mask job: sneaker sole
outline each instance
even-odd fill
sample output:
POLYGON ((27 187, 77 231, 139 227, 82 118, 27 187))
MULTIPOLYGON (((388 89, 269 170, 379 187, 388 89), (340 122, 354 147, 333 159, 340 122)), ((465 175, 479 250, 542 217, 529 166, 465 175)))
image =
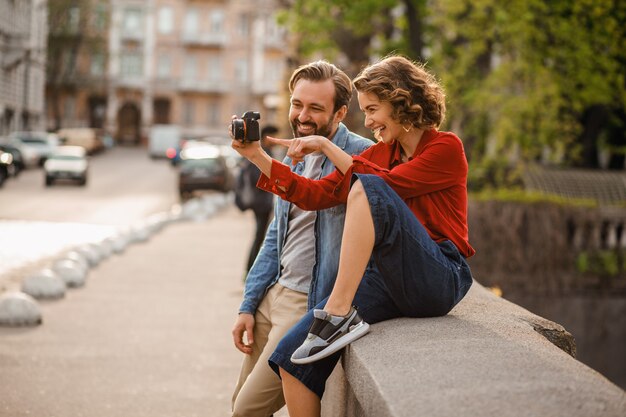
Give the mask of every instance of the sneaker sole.
POLYGON ((323 350, 311 356, 304 358, 295 358, 291 357, 291 362, 295 364, 306 364, 314 362, 329 356, 368 333, 369 331, 369 324, 365 322, 362 322, 355 327, 348 333, 338 339, 323 350))

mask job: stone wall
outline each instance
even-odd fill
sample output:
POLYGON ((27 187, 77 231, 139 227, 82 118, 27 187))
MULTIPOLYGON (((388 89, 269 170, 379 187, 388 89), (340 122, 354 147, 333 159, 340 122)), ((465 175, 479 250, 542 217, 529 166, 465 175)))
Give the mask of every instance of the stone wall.
POLYGON ((372 325, 370 334, 349 346, 328 384, 323 403, 323 416, 341 417, 486 416, 552 416, 587 417, 592 416, 621 417, 626 415, 626 393, 600 374, 575 359, 575 346, 571 335, 559 325, 539 317, 516 305, 495 296, 476 282, 466 297, 451 313, 444 317, 423 319, 396 319, 372 325))
POLYGON ((547 202, 525 203, 494 201, 470 201, 469 222, 471 241, 477 252, 469 261, 474 277, 483 285, 501 287, 505 295, 510 291, 522 291, 527 294, 568 294, 595 291, 626 295, 626 208, 614 206, 593 208, 561 205, 547 202))

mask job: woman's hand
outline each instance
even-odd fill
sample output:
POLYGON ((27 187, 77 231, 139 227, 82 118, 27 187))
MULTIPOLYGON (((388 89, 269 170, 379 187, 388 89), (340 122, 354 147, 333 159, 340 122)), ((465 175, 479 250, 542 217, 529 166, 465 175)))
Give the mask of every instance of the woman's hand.
POLYGON ((291 158, 294 165, 303 160, 305 155, 315 152, 323 151, 322 147, 327 143, 331 141, 322 136, 313 135, 299 138, 289 139, 281 139, 268 136, 265 139, 270 143, 288 148, 287 156, 291 158))

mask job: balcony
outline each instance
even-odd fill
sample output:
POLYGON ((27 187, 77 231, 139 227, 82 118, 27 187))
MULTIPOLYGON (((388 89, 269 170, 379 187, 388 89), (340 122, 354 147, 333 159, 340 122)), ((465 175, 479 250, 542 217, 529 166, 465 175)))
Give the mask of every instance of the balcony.
POLYGON ((251 92, 256 95, 277 94, 280 90, 280 82, 275 81, 263 80, 259 80, 251 83, 251 92))
POLYGON ((121 31, 120 36, 121 40, 123 41, 138 42, 142 42, 144 38, 144 34, 140 31, 121 31))
POLYGON ((270 49, 283 50, 287 47, 287 44, 285 38, 278 36, 273 36, 269 37, 265 37, 261 40, 266 49, 270 49))
POLYGON ((214 93, 218 93, 220 94, 228 92, 230 89, 229 83, 223 80, 204 80, 190 79, 182 78, 179 83, 179 89, 182 91, 191 92, 214 93))
POLYGON ((125 75, 120 75, 116 80, 115 85, 119 87, 123 87, 137 89, 142 89, 146 87, 146 81, 145 77, 141 76, 125 75))
POLYGON ((157 76, 154 80, 152 85, 155 93, 162 92, 173 92, 179 88, 179 80, 175 78, 169 77, 163 77, 157 76))
POLYGON ((227 41, 227 37, 225 33, 208 33, 186 32, 182 32, 182 42, 189 46, 199 46, 218 47, 222 47, 226 45, 227 41))

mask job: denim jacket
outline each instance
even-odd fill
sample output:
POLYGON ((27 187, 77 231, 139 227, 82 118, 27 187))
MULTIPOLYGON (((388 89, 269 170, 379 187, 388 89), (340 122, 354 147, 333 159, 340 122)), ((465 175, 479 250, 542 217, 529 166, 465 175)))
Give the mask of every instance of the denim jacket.
MULTIPOLYGON (((280 260, 287 233, 288 219, 291 203, 278 198, 274 208, 274 218, 269 227, 262 247, 246 279, 243 300, 238 312, 254 314, 266 293, 278 280, 280 275, 280 260)), ((346 207, 342 204, 328 209, 318 211, 315 223, 315 239, 316 255, 308 297, 308 309, 312 308, 329 295, 333 287, 337 272, 346 207)), ((360 153, 374 143, 349 131, 341 122, 332 140, 338 146, 347 153, 352 155, 360 153)), ((321 177, 328 175, 336 169, 334 165, 325 155, 322 161, 321 177)), ((305 165, 301 162, 290 168, 299 175, 303 170, 305 165)), ((286 157, 284 163, 291 166, 291 159, 286 157)))

